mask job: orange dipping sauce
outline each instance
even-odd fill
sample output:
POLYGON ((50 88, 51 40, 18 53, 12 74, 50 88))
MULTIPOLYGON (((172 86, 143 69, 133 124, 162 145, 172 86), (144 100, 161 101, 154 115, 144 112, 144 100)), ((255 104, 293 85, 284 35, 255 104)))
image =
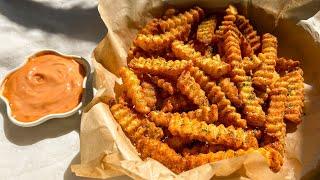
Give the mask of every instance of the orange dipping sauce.
POLYGON ((3 94, 8 100, 12 111, 12 115, 19 121, 26 122, 34 121, 49 114, 62 113, 69 111, 76 107, 81 101, 83 90, 84 71, 82 66, 76 61, 71 58, 60 56, 56 54, 44 54, 36 57, 31 57, 27 63, 21 68, 14 72, 5 80, 3 94))

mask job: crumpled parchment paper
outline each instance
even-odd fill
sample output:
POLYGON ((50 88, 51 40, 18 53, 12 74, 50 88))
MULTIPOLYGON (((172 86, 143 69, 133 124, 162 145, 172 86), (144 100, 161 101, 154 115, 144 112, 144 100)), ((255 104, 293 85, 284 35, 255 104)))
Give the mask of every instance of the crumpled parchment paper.
POLYGON ((82 117, 81 130, 81 164, 72 166, 72 170, 76 175, 81 176, 104 178, 125 174, 137 179, 209 179, 213 176, 230 178, 273 179, 298 179, 303 175, 308 176, 317 165, 319 159, 320 147, 319 116, 320 96, 319 83, 320 75, 318 58, 320 58, 319 37, 320 12, 311 18, 300 21, 300 17, 304 18, 313 15, 309 12, 317 12, 317 1, 288 1, 284 0, 276 1, 259 0, 245 1, 184 1, 180 0, 168 1, 153 0, 149 1, 145 0, 136 1, 120 0, 115 3, 107 0, 100 0, 99 5, 100 14, 109 31, 105 38, 100 42, 92 54, 93 64, 95 68, 95 86, 98 91, 95 97, 88 107, 82 117), (258 154, 248 154, 244 156, 205 165, 177 175, 158 162, 152 159, 142 161, 134 148, 119 126, 113 118, 108 106, 104 102, 113 98, 118 90, 117 84, 121 84, 121 80, 117 77, 117 71, 119 67, 126 65, 127 51, 138 29, 142 27, 151 17, 160 15, 168 4, 177 7, 190 7, 197 5, 203 8, 208 12, 213 11, 223 11, 229 3, 235 4, 242 14, 246 15, 257 29, 259 34, 269 32, 276 35, 279 41, 279 55, 300 60, 304 71, 306 97, 305 104, 305 114, 302 124, 295 129, 289 128, 286 140, 286 153, 285 162, 280 172, 276 173, 271 172, 263 157, 258 154))

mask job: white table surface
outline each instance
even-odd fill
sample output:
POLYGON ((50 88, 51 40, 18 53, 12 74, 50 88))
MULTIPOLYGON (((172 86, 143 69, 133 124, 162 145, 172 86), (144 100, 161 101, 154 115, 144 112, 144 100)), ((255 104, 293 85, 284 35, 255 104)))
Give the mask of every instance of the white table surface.
MULTIPOLYGON (((0 78, 2 79, 7 72, 22 63, 28 55, 37 51, 48 48, 57 50, 63 53, 83 56, 90 61, 90 56, 92 51, 105 34, 106 30, 97 10, 97 0, 57 0, 53 1, 47 0, 0 0, 0 78)), ((80 161, 79 146, 79 137, 80 115, 75 115, 69 118, 52 120, 36 127, 28 128, 19 127, 11 123, 7 117, 5 107, 3 101, 0 104, 0 179, 82 179, 73 175, 70 170, 70 165, 80 161)))

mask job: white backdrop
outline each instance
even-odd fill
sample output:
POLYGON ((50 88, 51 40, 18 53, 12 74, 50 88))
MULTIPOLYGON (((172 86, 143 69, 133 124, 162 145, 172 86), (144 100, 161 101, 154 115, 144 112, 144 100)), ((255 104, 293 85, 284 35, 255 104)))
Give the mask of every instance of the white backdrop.
MULTIPOLYGON (((2 79, 7 72, 22 63, 28 55, 42 49, 48 48, 57 50, 63 53, 79 55, 89 60, 92 51, 96 45, 103 37, 106 31, 98 13, 96 0, 57 0, 53 1, 47 0, 0 0, 0 78, 2 79)), ((80 115, 75 115, 69 118, 53 120, 32 128, 22 128, 10 123, 6 115, 4 103, 0 102, 0 179, 81 179, 74 176, 70 171, 70 164, 78 163, 80 161, 79 150, 79 137, 80 115)))

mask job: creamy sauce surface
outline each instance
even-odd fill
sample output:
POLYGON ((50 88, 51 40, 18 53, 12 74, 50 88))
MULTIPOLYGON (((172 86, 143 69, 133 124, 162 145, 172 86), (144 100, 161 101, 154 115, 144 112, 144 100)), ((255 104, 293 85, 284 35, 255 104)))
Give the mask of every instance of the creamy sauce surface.
POLYGON ((3 94, 9 101, 13 116, 18 120, 24 122, 31 122, 49 114, 58 113, 63 113, 71 110, 79 104, 81 100, 83 90, 82 86, 84 78, 84 72, 83 68, 79 63, 72 59, 54 54, 45 54, 30 59, 24 66, 13 73, 5 80, 3 94))

